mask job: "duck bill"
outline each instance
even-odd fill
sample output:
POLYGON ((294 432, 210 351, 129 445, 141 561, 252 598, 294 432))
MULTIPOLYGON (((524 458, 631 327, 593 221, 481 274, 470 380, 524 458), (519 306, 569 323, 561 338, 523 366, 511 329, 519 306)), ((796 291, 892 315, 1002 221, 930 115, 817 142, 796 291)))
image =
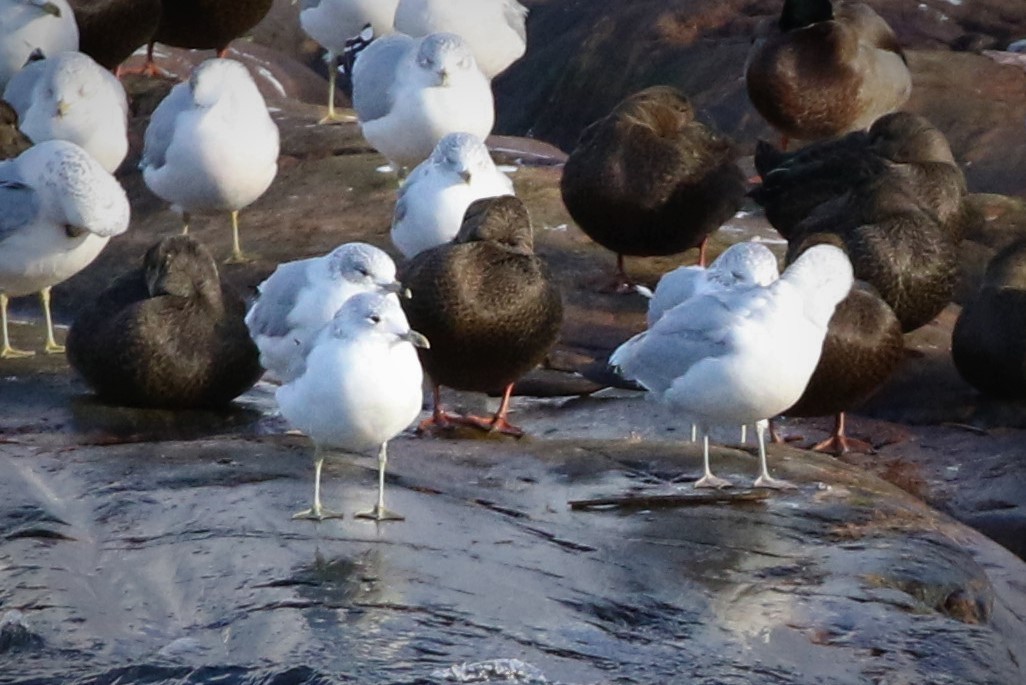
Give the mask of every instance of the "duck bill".
POLYGON ((399 336, 400 339, 422 349, 430 349, 430 344, 427 338, 419 332, 410 329, 409 331, 399 336))

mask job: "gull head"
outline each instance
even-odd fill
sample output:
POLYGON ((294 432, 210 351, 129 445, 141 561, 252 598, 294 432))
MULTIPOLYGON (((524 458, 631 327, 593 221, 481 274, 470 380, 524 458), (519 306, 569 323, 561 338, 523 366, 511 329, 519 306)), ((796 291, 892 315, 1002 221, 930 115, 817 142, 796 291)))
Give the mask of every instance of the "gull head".
POLYGON ((411 329, 404 313, 396 298, 377 292, 364 292, 353 296, 340 307, 329 326, 332 335, 337 338, 353 338, 361 336, 369 336, 388 344, 408 343, 416 347, 429 348, 430 344, 425 336, 411 329))
POLYGON ((830 244, 816 244, 804 251, 782 274, 780 280, 785 280, 797 289, 804 301, 806 317, 815 324, 825 329, 836 307, 849 294, 854 282, 853 268, 845 250, 830 244))
POLYGON ((433 163, 458 175, 466 183, 471 183, 475 175, 485 172, 493 165, 486 146, 478 137, 469 133, 457 132, 448 134, 439 141, 432 153, 431 159, 433 163))
POLYGON ((741 242, 733 245, 723 252, 709 267, 706 277, 725 287, 742 286, 767 286, 779 277, 777 259, 770 249, 758 242, 741 242))
POLYGON ((198 107, 210 107, 216 104, 227 95, 233 95, 245 91, 256 91, 256 86, 246 67, 241 63, 235 60, 220 58, 213 58, 205 61, 196 67, 190 76, 189 83, 194 101, 198 107))
POLYGON ((416 58, 416 63, 419 68, 433 75, 434 86, 449 86, 451 82, 464 74, 478 69, 475 59, 465 41, 459 35, 448 33, 433 33, 421 39, 416 58))
POLYGON ((340 279, 369 291, 377 291, 385 293, 399 293, 403 290, 396 278, 396 268, 394 262, 385 252, 374 246, 365 243, 355 242, 345 244, 332 251, 328 257, 328 268, 333 278, 340 279))

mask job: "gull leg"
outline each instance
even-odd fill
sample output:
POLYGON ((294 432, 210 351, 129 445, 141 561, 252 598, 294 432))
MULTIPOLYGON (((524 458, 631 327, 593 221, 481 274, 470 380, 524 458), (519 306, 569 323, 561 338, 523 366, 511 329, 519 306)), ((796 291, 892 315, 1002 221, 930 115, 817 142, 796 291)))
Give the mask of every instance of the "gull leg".
POLYGON ((314 502, 311 508, 296 513, 291 517, 294 519, 301 519, 312 520, 318 522, 325 519, 334 518, 342 519, 344 514, 326 509, 322 506, 320 498, 320 486, 321 474, 324 457, 320 448, 315 446, 315 469, 314 502))
POLYGON ((740 433, 740 442, 743 446, 747 441, 747 425, 742 423, 740 433))
POLYGON ((347 118, 336 113, 334 99, 336 90, 336 86, 338 65, 338 56, 330 51, 327 53, 328 77, 328 114, 317 122, 321 125, 340 122, 347 118))
POLYGON ((6 294, 0 292, 0 317, 2 325, 2 346, 0 346, 0 358, 8 359, 15 358, 22 358, 32 356, 34 352, 26 350, 20 350, 13 347, 10 343, 9 338, 7 309, 8 311, 8 298, 6 294))
POLYGON ((189 226, 191 218, 187 212, 183 212, 182 215, 183 224, 182 235, 188 235, 189 230, 189 226))
POLYGON ((694 483, 694 488, 713 488, 722 489, 733 485, 730 481, 713 475, 710 468, 708 429, 703 426, 703 444, 704 476, 694 483))
POLYGON ((691 442, 693 443, 697 442, 697 424, 693 423, 691 425, 691 442))
POLYGON ((788 481, 776 479, 772 478, 768 472, 766 455, 765 440, 766 434, 768 427, 768 420, 763 419, 756 422, 756 430, 759 448, 760 462, 760 474, 753 484, 754 487, 760 487, 778 489, 794 489, 797 487, 788 481))
POLYGON ((227 264, 239 264, 251 261, 242 251, 239 235, 238 217, 239 211, 234 209, 231 214, 233 242, 232 255, 224 262, 227 264))
POLYGON ((369 519, 379 522, 384 521, 401 521, 406 519, 403 516, 385 508, 384 501, 385 474, 387 462, 387 442, 381 445, 378 456, 378 498, 377 503, 370 511, 357 513, 356 518, 369 519))
POLYGON ((51 299, 51 287, 48 286, 40 291, 40 297, 42 302, 47 329, 47 336, 44 351, 48 354, 59 354, 65 352, 65 347, 58 344, 55 339, 50 305, 51 299))

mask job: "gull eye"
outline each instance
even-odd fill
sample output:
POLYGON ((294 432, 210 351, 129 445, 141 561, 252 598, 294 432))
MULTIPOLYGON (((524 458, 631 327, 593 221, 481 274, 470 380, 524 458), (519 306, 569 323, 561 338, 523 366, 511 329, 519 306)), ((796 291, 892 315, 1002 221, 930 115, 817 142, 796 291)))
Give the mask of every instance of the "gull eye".
POLYGON ((374 324, 378 324, 381 322, 381 318, 378 314, 373 314, 368 317, 368 319, 374 324))
POLYGON ((464 57, 458 63, 460 68, 464 69, 468 69, 470 66, 470 61, 469 57, 464 57))

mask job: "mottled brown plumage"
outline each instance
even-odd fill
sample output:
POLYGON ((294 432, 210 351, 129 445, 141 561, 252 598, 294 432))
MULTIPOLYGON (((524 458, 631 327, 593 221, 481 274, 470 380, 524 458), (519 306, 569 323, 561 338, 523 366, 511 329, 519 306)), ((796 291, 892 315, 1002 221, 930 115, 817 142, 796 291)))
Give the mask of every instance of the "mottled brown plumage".
POLYGON ((878 118, 867 133, 859 131, 835 140, 811 144, 794 153, 784 153, 761 141, 756 151, 755 164, 764 181, 749 193, 765 210, 767 219, 786 238, 790 238, 796 225, 822 203, 835 199, 855 187, 877 179, 884 183, 900 183, 942 222, 955 240, 960 240, 970 215, 966 200, 966 186, 963 173, 956 163, 945 136, 925 118, 911 113, 897 112, 878 118))
MULTIPOLYGON (((866 283, 857 281, 849 294, 837 307, 830 321, 819 362, 801 398, 783 414, 787 416, 820 416, 841 414, 861 404, 887 380, 903 357, 903 340, 900 323, 893 311, 866 283)), ((849 439, 843 434, 843 423, 839 422, 842 430, 814 448, 841 453, 847 451, 849 439)))
POLYGON ((258 352, 243 322, 245 307, 240 297, 221 283, 215 263, 206 248, 186 235, 163 239, 147 251, 143 266, 116 280, 97 300, 81 311, 69 331, 66 344, 68 360, 103 400, 117 404, 174 408, 201 408, 222 406, 252 386, 262 374, 258 352))
POLYGON ((425 370, 435 384, 459 389, 486 392, 503 390, 541 362, 556 339, 562 319, 562 300, 544 262, 534 253, 531 226, 526 209, 516 197, 509 196, 476 200, 468 209, 456 241, 419 253, 401 269, 400 279, 413 295, 402 302, 411 326, 432 341, 430 349, 418 350, 425 370))
POLYGON ((708 236, 736 212, 744 198, 745 178, 735 161, 737 156, 732 142, 695 119, 691 105, 677 89, 658 85, 630 96, 605 117, 585 129, 565 165, 561 182, 562 197, 569 212, 584 232, 603 246, 621 255, 651 256, 672 254, 703 245, 708 236))
POLYGON ((0 100, 0 159, 12 159, 16 157, 33 144, 18 128, 18 116, 14 109, 4 100, 0 100))
POLYGON ((779 21, 756 40, 748 59, 746 81, 749 97, 762 116, 786 137, 807 140, 823 139, 866 128, 879 116, 896 110, 908 99, 911 89, 911 76, 902 50, 892 30, 877 13, 864 3, 823 0, 785 0, 779 21))
POLYGON ((177 47, 201 49, 216 49, 219 53, 224 51, 231 41, 241 36, 262 20, 273 4, 273 0, 163 0, 163 7, 159 25, 153 39, 158 42, 177 47))
POLYGON ((1026 240, 1020 240, 1008 246, 997 254, 988 265, 984 279, 978 292, 965 305, 955 325, 952 340, 952 354, 955 365, 961 377, 984 394, 1007 399, 1026 399, 1026 240))
POLYGON ((856 278, 870 283, 898 317, 904 332, 913 330, 932 320, 950 301, 956 278, 956 243, 935 215, 901 184, 888 179, 874 179, 855 188, 836 200, 822 204, 806 219, 798 224, 789 242, 787 257, 792 260, 812 243, 829 242, 843 247, 851 260, 856 278))
POLYGON ((74 12, 80 35, 79 50, 89 55, 105 68, 113 70, 132 54, 139 47, 147 44, 156 32, 162 10, 162 0, 68 0, 74 12))

